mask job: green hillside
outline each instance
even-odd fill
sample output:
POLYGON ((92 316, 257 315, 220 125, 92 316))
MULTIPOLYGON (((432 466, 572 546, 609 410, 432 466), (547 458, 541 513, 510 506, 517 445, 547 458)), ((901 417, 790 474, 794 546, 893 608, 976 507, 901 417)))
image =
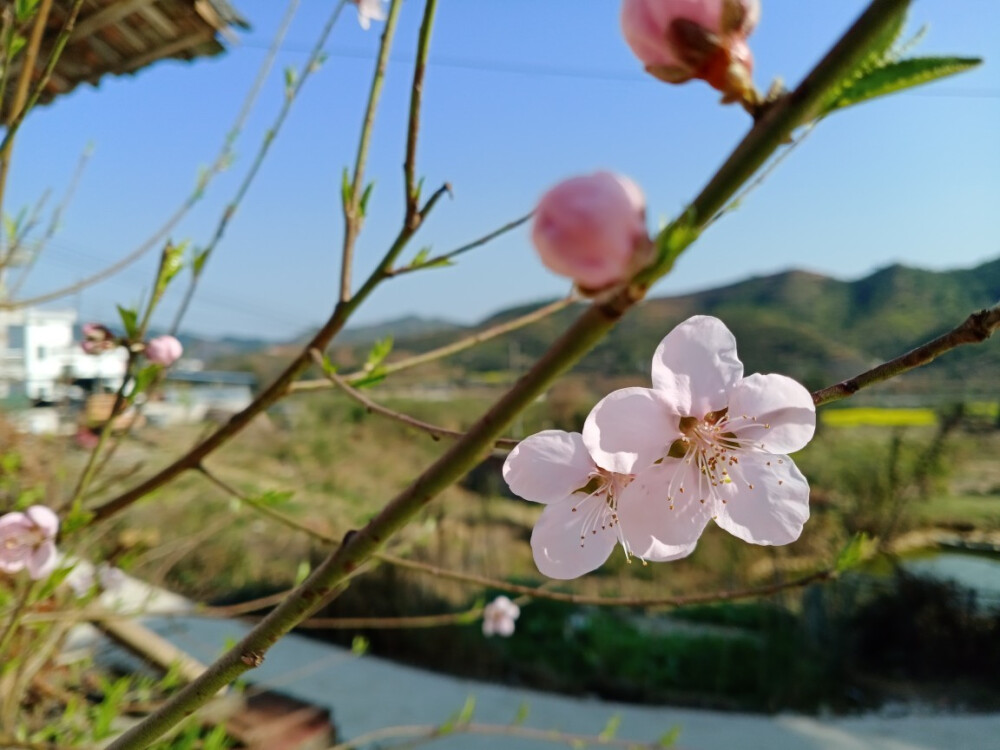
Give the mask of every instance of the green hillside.
MULTIPOLYGON (((784 372, 815 388, 852 375, 899 354, 955 326, 971 312, 1000 301, 1000 263, 1000 258, 974 268, 938 273, 894 264, 856 281, 843 281, 803 271, 790 271, 683 296, 651 299, 636 308, 577 368, 576 372, 609 376, 648 376, 650 358, 657 343, 675 324, 693 314, 712 314, 722 319, 735 332, 747 371, 784 372)), ((881 392, 934 394, 977 393, 983 396, 1000 392, 1000 340, 962 349, 927 367, 880 388, 881 392)), ((529 361, 540 354, 577 314, 572 308, 536 324, 457 355, 451 361, 470 373, 523 369, 529 361)), ((454 340, 455 330, 396 337, 396 353, 424 351, 454 340)), ((523 314, 535 306, 525 306, 502 311, 474 327, 479 330, 523 314)))

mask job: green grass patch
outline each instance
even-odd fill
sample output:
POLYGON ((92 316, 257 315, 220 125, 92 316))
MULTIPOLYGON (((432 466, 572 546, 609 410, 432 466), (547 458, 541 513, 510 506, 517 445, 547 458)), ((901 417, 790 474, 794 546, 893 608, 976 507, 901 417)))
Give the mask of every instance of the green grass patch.
POLYGON ((892 427, 917 426, 934 426, 937 422, 937 416, 933 409, 925 408, 899 408, 857 407, 826 410, 820 411, 820 418, 823 424, 835 427, 850 427, 869 426, 892 427))

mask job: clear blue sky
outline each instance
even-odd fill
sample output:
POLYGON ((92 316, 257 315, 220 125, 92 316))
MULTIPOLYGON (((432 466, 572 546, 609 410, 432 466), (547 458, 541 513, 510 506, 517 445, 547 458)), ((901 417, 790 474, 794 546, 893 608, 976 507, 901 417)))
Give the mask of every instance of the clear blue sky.
MULTIPOLYGON (((441 0, 427 82, 418 164, 429 188, 450 181, 455 199, 443 201, 413 244, 444 252, 527 212, 545 188, 563 177, 604 168, 631 175, 647 192, 651 231, 684 206, 750 125, 739 108, 717 106, 715 92, 696 82, 681 87, 662 85, 643 74, 618 32, 618 0, 441 0)), ((986 65, 967 74, 846 112, 827 120, 739 210, 711 229, 654 291, 660 295, 689 291, 796 266, 850 279, 895 261, 930 268, 964 267, 1000 255, 1000 3, 993 0, 917 0, 910 26, 931 25, 919 52, 986 56, 986 65)), ((130 251, 167 217, 191 190, 199 167, 213 158, 262 59, 285 6, 279 0, 233 0, 253 26, 226 55, 188 65, 166 61, 134 76, 84 87, 32 115, 19 137, 6 210, 32 203, 48 186, 59 192, 88 141, 97 148, 60 231, 24 292, 36 293, 76 280, 130 251)), ((381 24, 364 33, 350 7, 334 30, 327 63, 306 85, 278 142, 210 265, 185 327, 200 333, 287 336, 325 319, 336 294, 342 225, 339 203, 340 172, 352 160, 381 24)), ((387 283, 356 319, 369 323, 411 313, 472 322, 504 306, 563 294, 568 286, 538 265, 525 228, 464 257, 457 267, 413 274, 387 283)), ((422 3, 407 1, 375 131, 368 173, 377 183, 358 251, 358 276, 375 263, 398 227, 402 203, 401 169, 409 82, 422 3)), ((779 74, 792 85, 865 6, 861 0, 763 0, 763 20, 751 40, 761 89, 779 74)), ((238 159, 173 236, 204 244, 282 102, 282 69, 302 63, 333 1, 304 0, 270 81, 237 147, 238 159)), ((149 286, 156 254, 64 303, 91 319, 114 319, 114 302, 135 303, 149 286)), ((167 325, 178 294, 168 300, 157 322, 167 325)))

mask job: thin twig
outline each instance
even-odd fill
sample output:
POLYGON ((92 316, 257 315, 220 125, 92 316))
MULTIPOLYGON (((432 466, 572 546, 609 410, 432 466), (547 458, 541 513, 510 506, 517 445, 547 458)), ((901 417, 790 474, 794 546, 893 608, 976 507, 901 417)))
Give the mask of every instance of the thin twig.
MULTIPOLYGON (((323 355, 318 350, 312 349, 311 354, 314 361, 322 370, 330 382, 351 398, 366 408, 369 412, 381 415, 428 434, 436 440, 443 437, 457 439, 464 437, 465 432, 449 429, 428 423, 406 414, 392 410, 374 401, 357 389, 349 385, 346 381, 335 373, 326 369, 323 355)), ((493 442, 494 447, 500 449, 513 449, 520 441, 516 439, 506 438, 498 438, 493 442)))
POLYGON ((1000 304, 970 315, 964 322, 949 332, 898 357, 845 381, 814 392, 812 395, 815 405, 819 406, 848 397, 865 387, 888 380, 910 370, 927 364, 942 354, 965 344, 981 343, 988 339, 1000 325, 1000 304))
POLYGON ((440 627, 458 624, 467 624, 476 620, 482 615, 483 607, 477 606, 461 612, 432 615, 421 615, 390 617, 315 617, 307 619, 296 626, 301 629, 407 629, 440 627))
POLYGON ((436 8, 438 0, 425 0, 424 12, 418 37, 418 46, 411 89, 407 131, 406 152, 404 163, 404 182, 406 214, 408 221, 416 218, 419 211, 419 184, 416 178, 416 155, 424 81, 436 8))
POLYGON ((342 207, 345 225, 342 249, 340 290, 339 301, 345 304, 351 297, 352 266, 354 249, 363 221, 362 201, 365 193, 364 174, 375 117, 379 102, 401 6, 401 0, 393 0, 385 23, 362 126, 349 195, 342 195, 342 207))
POLYGON ((449 262, 455 257, 485 244, 521 226, 534 216, 534 210, 473 241, 445 253, 429 258, 417 265, 409 265, 394 269, 390 272, 390 276, 397 276, 449 262))
MULTIPOLYGON (((564 309, 578 300, 574 296, 569 296, 538 308, 524 315, 477 332, 448 344, 426 352, 382 365, 380 369, 383 374, 388 375, 440 359, 473 347, 479 344, 536 322, 564 309)), ((336 385, 327 378, 297 381, 291 389, 292 393, 302 392, 322 389, 326 390, 336 385)), ((370 372, 359 371, 342 376, 342 380, 351 385, 369 376, 370 372)))

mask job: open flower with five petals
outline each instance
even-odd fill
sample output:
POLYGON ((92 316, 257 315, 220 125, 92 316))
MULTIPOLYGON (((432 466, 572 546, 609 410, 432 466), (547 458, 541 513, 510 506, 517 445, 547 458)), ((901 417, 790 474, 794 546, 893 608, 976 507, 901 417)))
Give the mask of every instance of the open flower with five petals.
POLYGON ((34 580, 45 578, 54 570, 58 561, 55 539, 59 529, 59 520, 55 513, 45 506, 34 505, 29 507, 23 512, 10 512, 0 517, 0 572, 9 573, 16 573, 23 569, 27 569, 29 576, 34 580))
POLYGON ((755 544, 781 545, 797 540, 809 515, 807 481, 787 454, 804 448, 815 432, 815 408, 808 390, 790 378, 775 374, 743 376, 743 366, 737 356, 735 337, 718 318, 697 315, 680 324, 664 338, 654 354, 652 370, 653 389, 627 388, 611 393, 595 406, 583 428, 583 440, 594 461, 609 471, 637 476, 630 488, 630 502, 645 509, 646 524, 629 539, 637 547, 664 544, 693 546, 710 519, 737 537, 755 544))
POLYGON ((503 476, 514 493, 525 499, 546 505, 532 532, 531 544, 536 565, 544 575, 558 579, 572 579, 591 571, 605 562, 617 544, 622 545, 627 557, 636 556, 644 560, 666 561, 686 556, 694 549, 694 542, 672 544, 669 537, 651 538, 646 530, 659 508, 643 491, 633 496, 633 475, 629 472, 610 471, 597 465, 589 453, 580 434, 554 430, 546 430, 526 438, 513 449, 503 466, 503 476))

